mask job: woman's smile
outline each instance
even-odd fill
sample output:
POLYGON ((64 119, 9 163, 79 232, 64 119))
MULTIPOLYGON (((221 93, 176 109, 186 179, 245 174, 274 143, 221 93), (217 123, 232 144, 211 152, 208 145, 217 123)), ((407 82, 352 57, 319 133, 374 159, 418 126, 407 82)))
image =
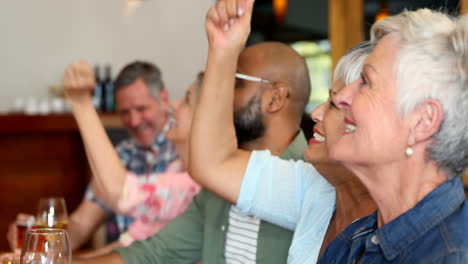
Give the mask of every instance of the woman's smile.
POLYGON ((314 131, 313 136, 309 141, 309 144, 319 144, 325 142, 326 138, 318 129, 314 127, 313 130, 314 131))
POLYGON ((349 134, 354 133, 354 132, 356 129, 356 124, 352 121, 347 118, 345 118, 345 130, 344 134, 349 134))

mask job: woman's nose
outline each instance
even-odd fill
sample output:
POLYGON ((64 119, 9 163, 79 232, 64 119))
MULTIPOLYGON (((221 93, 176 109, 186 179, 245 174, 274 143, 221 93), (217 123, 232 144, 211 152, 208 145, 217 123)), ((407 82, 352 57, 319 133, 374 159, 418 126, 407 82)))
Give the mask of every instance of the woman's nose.
POLYGON ((323 117, 325 112, 325 107, 328 102, 324 102, 326 103, 323 103, 318 106, 312 111, 311 116, 312 120, 316 123, 319 123, 323 121, 323 117))
POLYGON ((338 108, 344 110, 348 110, 351 106, 354 97, 358 89, 360 79, 359 79, 346 86, 338 92, 335 98, 335 103, 338 108))

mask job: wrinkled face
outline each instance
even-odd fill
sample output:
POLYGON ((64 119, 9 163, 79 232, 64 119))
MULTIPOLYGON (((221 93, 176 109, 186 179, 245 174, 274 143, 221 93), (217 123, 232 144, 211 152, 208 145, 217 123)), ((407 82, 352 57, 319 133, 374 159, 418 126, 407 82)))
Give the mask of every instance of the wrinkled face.
POLYGON ((370 166, 380 164, 390 164, 404 157, 404 151, 407 145, 409 131, 408 126, 397 111, 396 104, 396 95, 397 91, 396 80, 393 70, 398 47, 398 35, 390 34, 381 40, 366 60, 360 78, 340 91, 336 97, 336 105, 346 113, 346 121, 351 132, 339 138, 336 143, 331 144, 330 154, 333 159, 341 161, 346 165, 370 166))
POLYGON ((314 133, 312 138, 309 141, 309 145, 304 154, 307 161, 313 164, 333 162, 329 159, 328 148, 331 143, 336 142, 345 132, 345 127, 344 123, 345 117, 344 112, 338 109, 335 104, 336 95, 345 85, 343 81, 336 81, 330 90, 328 101, 316 107, 311 114, 312 119, 314 120, 316 124, 313 129, 314 133))
POLYGON ((120 89, 116 93, 116 99, 118 106, 118 111, 121 117, 123 124, 129 132, 136 140, 139 145, 144 146, 150 146, 156 136, 159 134, 163 127, 165 122, 167 113, 165 107, 154 98, 145 84, 141 79, 137 79, 136 81, 129 85, 120 89))
POLYGON ((173 110, 173 114, 172 116, 175 122, 171 122, 171 126, 166 135, 167 139, 174 144, 181 143, 186 143, 189 136, 194 110, 196 103, 196 91, 195 89, 198 81, 194 81, 188 89, 183 99, 174 100, 170 105, 173 110))

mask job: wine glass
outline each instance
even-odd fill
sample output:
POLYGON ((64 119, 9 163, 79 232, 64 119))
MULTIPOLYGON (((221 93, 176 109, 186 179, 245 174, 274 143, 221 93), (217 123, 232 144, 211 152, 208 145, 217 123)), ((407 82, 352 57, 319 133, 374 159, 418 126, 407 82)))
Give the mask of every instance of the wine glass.
POLYGON ((35 228, 53 228, 66 229, 68 224, 68 218, 66 206, 64 198, 60 197, 52 197, 48 198, 40 198, 36 219, 36 223, 35 228))
POLYGON ((27 232, 24 245, 21 253, 20 264, 72 264, 72 255, 67 232, 63 229, 48 228, 50 229, 34 229, 27 232))

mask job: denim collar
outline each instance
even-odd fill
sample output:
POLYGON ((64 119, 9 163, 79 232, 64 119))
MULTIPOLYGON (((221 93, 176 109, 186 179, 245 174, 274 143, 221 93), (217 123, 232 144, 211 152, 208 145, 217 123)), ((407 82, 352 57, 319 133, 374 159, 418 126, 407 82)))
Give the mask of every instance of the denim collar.
POLYGON ((464 202, 465 198, 462 182, 460 176, 443 183, 425 197, 413 208, 376 231, 378 243, 387 261, 391 261, 395 258, 409 245, 416 240, 420 238, 450 215, 464 202))
POLYGON ((168 117, 168 121, 165 124, 161 132, 156 136, 156 140, 157 144, 160 144, 165 141, 165 138, 166 134, 170 127, 170 123, 172 123, 169 121, 172 117, 171 113, 169 113, 167 119, 168 117))

